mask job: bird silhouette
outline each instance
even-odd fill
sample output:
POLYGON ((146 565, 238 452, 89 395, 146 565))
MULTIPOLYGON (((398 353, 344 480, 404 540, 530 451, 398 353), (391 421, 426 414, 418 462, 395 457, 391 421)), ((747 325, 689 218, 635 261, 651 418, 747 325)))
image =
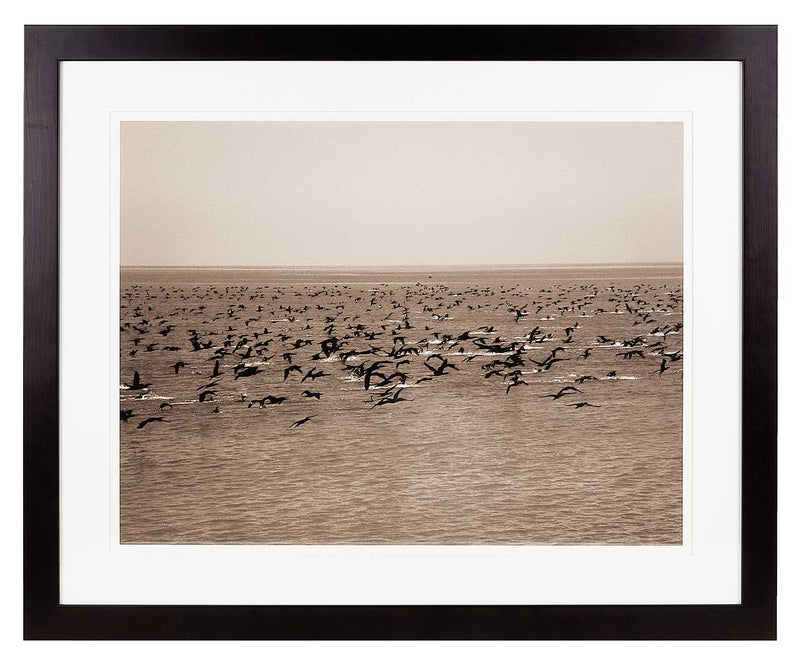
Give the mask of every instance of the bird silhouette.
POLYGON ((198 399, 201 403, 209 400, 213 400, 213 396, 218 393, 214 390, 207 390, 202 392, 198 395, 198 399))
POLYGON ((318 378, 330 375, 330 374, 320 371, 315 372, 315 368, 313 368, 303 376, 300 381, 302 383, 309 379, 313 381, 318 378))
POLYGON ((131 384, 124 384, 130 390, 142 390, 147 388, 151 386, 151 383, 142 383, 140 379, 140 375, 138 371, 134 372, 133 380, 131 384))
POLYGON ((237 372, 234 378, 234 382, 235 381, 243 377, 249 377, 257 374, 262 372, 262 370, 256 366, 249 366, 237 372))
POLYGON ((303 418, 292 423, 289 427, 290 429, 293 428, 297 428, 301 426, 310 421, 313 417, 318 416, 316 415, 310 415, 303 418))
POLYGON ((155 422, 167 422, 169 421, 162 417, 148 417, 142 421, 137 425, 137 429, 142 429, 149 424, 155 422))
POLYGON ((660 378, 670 367, 667 365, 667 361, 666 359, 662 359, 660 367, 658 370, 654 371, 654 373, 658 373, 660 378))
POLYGON ((544 398, 549 397, 555 400, 559 399, 565 396, 581 392, 581 390, 571 386, 566 386, 562 388, 555 394, 546 394, 540 397, 544 398))
POLYGON ((295 365, 291 365, 285 369, 283 375, 283 380, 286 381, 286 380, 292 372, 297 372, 302 373, 302 367, 295 365))

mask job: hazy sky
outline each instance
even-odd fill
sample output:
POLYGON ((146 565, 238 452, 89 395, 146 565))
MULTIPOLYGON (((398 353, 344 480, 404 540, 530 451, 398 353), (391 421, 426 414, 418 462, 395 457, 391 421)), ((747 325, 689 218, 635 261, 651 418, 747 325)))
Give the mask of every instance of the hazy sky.
POLYGON ((681 123, 493 122, 158 122, 123 122, 121 126, 121 265, 403 265, 588 263, 682 261, 683 132, 681 123))

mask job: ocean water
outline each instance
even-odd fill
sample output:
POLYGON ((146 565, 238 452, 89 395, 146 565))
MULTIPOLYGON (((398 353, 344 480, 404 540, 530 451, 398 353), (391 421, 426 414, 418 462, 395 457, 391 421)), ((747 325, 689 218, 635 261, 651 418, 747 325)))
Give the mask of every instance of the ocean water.
POLYGON ((132 411, 120 425, 120 522, 122 543, 680 545, 682 534, 682 268, 674 265, 541 268, 243 269, 123 269, 121 276, 120 411, 132 411), (366 390, 364 369, 374 368, 366 390))

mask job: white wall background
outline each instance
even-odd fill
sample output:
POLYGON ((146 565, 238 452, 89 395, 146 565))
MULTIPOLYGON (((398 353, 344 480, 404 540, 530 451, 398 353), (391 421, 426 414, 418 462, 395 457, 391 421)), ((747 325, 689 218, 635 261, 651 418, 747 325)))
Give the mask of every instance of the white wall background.
POLYGON ((800 168, 797 119, 800 115, 800 78, 797 67, 800 53, 800 24, 793 4, 782 0, 732 0, 724 4, 706 0, 674 0, 669 3, 645 3, 635 0, 573 0, 568 3, 540 3, 506 0, 406 0, 402 3, 379 3, 368 0, 307 0, 291 3, 274 0, 241 0, 236 3, 202 5, 195 0, 146 0, 115 4, 92 0, 39 0, 34 3, 10 3, 3 8, 0 23, 0 64, 3 70, 3 96, 0 141, 2 148, 0 265, 5 302, 0 330, 0 347, 13 350, 6 357, 0 386, 2 459, 0 463, 0 499, 2 543, 0 553, 0 656, 15 661, 79 660, 83 661, 140 661, 144 656, 158 660, 188 655, 195 661, 217 661, 223 658, 258 657, 298 660, 367 660, 404 661, 409 659, 470 661, 555 658, 561 661, 658 661, 693 660, 724 656, 726 660, 795 660, 800 639, 800 568, 796 561, 800 548, 800 484, 794 476, 800 460, 797 425, 787 413, 800 395, 790 354, 795 342, 792 332, 800 326, 800 314, 795 295, 800 287, 800 262, 793 258, 800 247, 800 201, 796 184, 800 168), (177 23, 395 23, 686 24, 780 24, 780 75, 781 303, 781 413, 780 430, 779 643, 414 643, 385 645, 380 643, 303 644, 283 643, 22 643, 21 506, 21 372, 22 304, 22 141, 23 29, 23 24, 177 23))

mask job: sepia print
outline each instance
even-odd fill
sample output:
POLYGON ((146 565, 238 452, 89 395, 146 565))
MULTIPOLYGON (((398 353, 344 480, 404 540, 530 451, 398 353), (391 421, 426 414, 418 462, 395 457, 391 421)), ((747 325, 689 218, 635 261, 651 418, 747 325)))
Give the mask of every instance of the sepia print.
POLYGON ((673 122, 390 121, 206 122, 124 121, 120 128, 120 536, 123 544, 388 544, 681 545, 683 523, 683 123, 673 122))

